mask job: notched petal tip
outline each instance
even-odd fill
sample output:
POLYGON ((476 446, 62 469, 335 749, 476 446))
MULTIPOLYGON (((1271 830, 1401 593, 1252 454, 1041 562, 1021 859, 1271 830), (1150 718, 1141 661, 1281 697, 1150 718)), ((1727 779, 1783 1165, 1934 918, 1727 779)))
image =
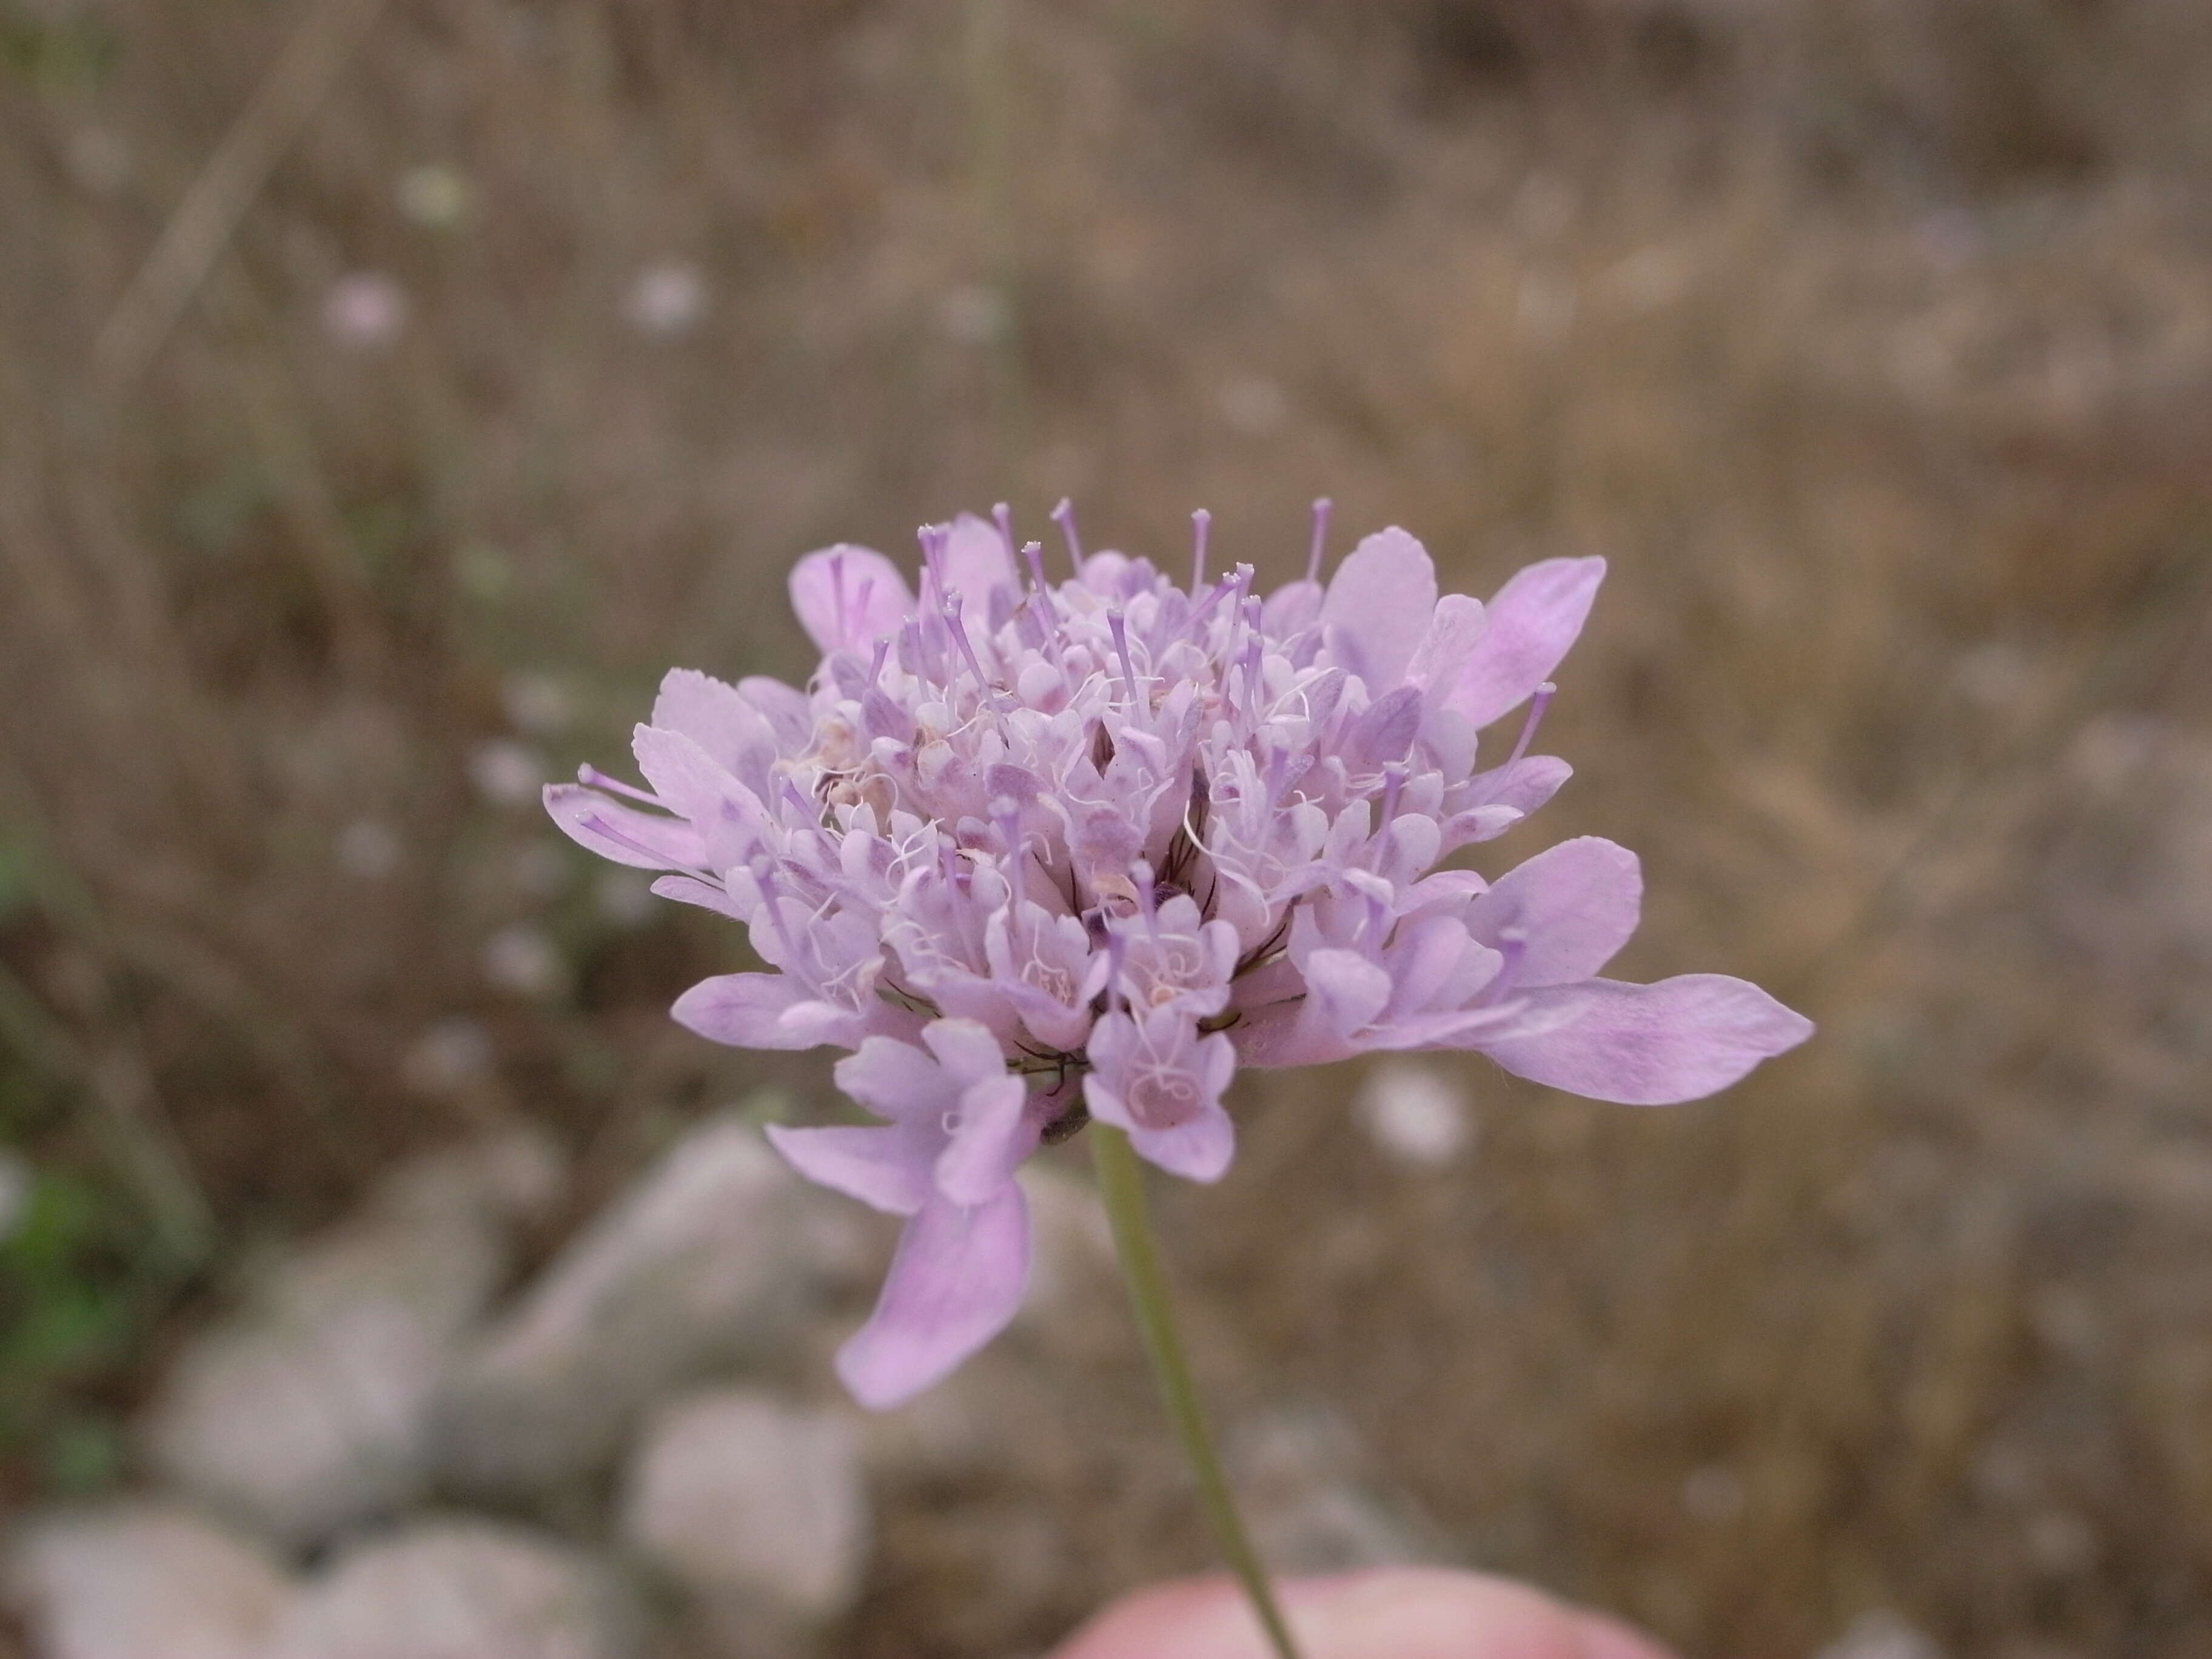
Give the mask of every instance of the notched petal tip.
POLYGON ((868 548, 841 544, 805 554, 793 567, 787 584, 793 609, 814 644, 826 653, 842 650, 865 650, 878 640, 894 633, 915 608, 914 597, 902 573, 884 555, 868 548))
POLYGON ((1602 837, 1583 836, 1557 843, 1501 876, 1469 912, 1469 931, 1484 944, 1499 947, 1510 931, 1521 933, 1523 942, 1514 979, 1517 986, 1531 988, 1582 982, 1596 975, 1633 935, 1640 918, 1643 886, 1639 860, 1632 851, 1602 837))
POLYGON ((1443 702, 1479 728, 1521 705, 1553 674, 1583 629, 1607 567, 1603 557, 1590 556, 1543 560, 1518 571, 1489 603, 1486 626, 1443 702))
POLYGON ((1235 1158, 1236 1139, 1233 1119, 1217 1103, 1199 1113, 1190 1121, 1170 1130, 1133 1129, 1131 1144, 1147 1161, 1173 1175, 1200 1184, 1215 1184, 1224 1176, 1235 1158))
POLYGON ((540 797, 550 817, 565 835, 588 850, 617 863, 636 868, 660 871, 696 869, 703 864, 708 854, 703 838, 687 821, 633 808, 581 784, 561 783, 544 786, 540 797))
POLYGON ((1370 696, 1380 696, 1403 683, 1409 664, 1429 631, 1438 599, 1433 562, 1419 541, 1401 528, 1393 526, 1364 538, 1334 574, 1323 599, 1319 619, 1334 641, 1342 665, 1364 679, 1370 696))

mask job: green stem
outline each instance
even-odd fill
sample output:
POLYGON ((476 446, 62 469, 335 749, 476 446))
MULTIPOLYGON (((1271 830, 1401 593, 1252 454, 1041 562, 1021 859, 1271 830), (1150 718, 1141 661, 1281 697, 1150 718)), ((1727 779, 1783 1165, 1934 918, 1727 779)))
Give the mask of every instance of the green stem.
POLYGON ((1249 1601, 1279 1659, 1298 1659, 1298 1653, 1263 1568, 1239 1517, 1224 1470, 1206 1425, 1190 1369, 1175 1323, 1170 1296, 1146 1208, 1141 1167, 1125 1133, 1094 1119, 1088 1129, 1099 1186, 1135 1317, 1170 1419, 1199 1488, 1201 1503, 1222 1552, 1249 1601))

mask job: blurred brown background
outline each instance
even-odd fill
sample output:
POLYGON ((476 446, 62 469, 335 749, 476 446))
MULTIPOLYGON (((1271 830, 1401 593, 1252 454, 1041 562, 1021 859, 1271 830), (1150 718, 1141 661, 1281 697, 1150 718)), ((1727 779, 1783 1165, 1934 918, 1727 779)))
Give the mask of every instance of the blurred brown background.
MULTIPOLYGON (((1477 594, 1534 556, 1603 551, 1613 571, 1545 734, 1578 779, 1498 860, 1584 831, 1638 848, 1654 894, 1628 976, 1709 969, 1754 977, 1820 1021, 1821 1038, 1717 1101, 1653 1115, 1560 1099, 1467 1066, 1470 1146, 1409 1164, 1346 1110, 1357 1068, 1242 1084, 1245 1153, 1223 1188, 1167 1200, 1224 1414, 1310 1401, 1424 1548, 1608 1605, 1700 1654, 2185 1657, 2212 1641, 2212 12, 2196 0, 0 0, 0 1503, 27 1507, 131 1483, 134 1417, 172 1356, 291 1242, 346 1213, 397 1159, 526 1120, 573 1169, 502 1282, 519 1282, 696 1118, 770 1079, 816 1110, 827 1060, 714 1052, 665 1021, 674 993, 744 956, 734 932, 654 902, 557 838, 533 792, 586 757, 614 764, 664 665, 803 675, 781 574, 797 553, 841 538, 906 553, 915 523, 1005 498, 1028 527, 1068 494, 1092 544, 1176 548, 1203 504, 1224 556, 1292 574, 1311 495, 1337 499, 1339 538, 1402 522, 1477 594)), ((826 1650, 869 1656, 1034 1653, 1117 1588, 1208 1559, 1112 1302, 1022 1374, 995 1463, 924 1475, 879 1458, 871 1565, 826 1650)), ((592 1511, 532 1519, 597 1548, 592 1511)))

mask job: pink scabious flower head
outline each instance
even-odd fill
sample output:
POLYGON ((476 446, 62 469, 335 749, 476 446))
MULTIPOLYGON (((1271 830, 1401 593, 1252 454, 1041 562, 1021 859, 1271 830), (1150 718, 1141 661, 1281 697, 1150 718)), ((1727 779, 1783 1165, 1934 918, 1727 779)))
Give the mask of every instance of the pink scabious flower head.
POLYGON ((1328 503, 1318 503, 1306 575, 1262 596, 1249 564, 1209 575, 1203 514, 1186 586, 1142 558, 1083 551, 1066 503, 1055 514, 1073 573, 1053 580, 1038 543, 1017 544, 1006 511, 923 528, 917 581, 878 551, 839 544, 801 558, 789 579, 793 609, 823 656, 807 687, 672 671, 633 744, 642 789, 588 769, 544 798, 565 832, 615 862, 661 872, 653 890, 742 921, 769 970, 712 977, 678 1000, 675 1018, 711 1040, 758 1048, 843 1048, 836 1080, 878 1124, 771 1130, 775 1146, 804 1175, 907 1220, 875 1313, 840 1354, 840 1374, 865 1404, 895 1405, 940 1378, 1006 1325, 1024 1295, 1030 1247, 1018 1164, 1096 1118, 1127 1132, 1143 1157, 1188 1180, 1218 1179, 1236 1150, 1224 1094, 1237 1067, 1312 1065, 1381 1049, 1477 1049, 1516 1075, 1597 1099, 1653 1105, 1707 1096, 1809 1036, 1810 1024, 1745 981, 1702 974, 1636 985, 1599 976, 1638 925, 1642 882, 1634 854, 1596 837, 1564 841, 1493 880, 1441 862, 1519 823, 1568 779, 1565 763, 1531 750, 1559 665, 1582 628, 1606 568, 1600 558, 1547 560, 1520 571, 1487 603, 1438 591, 1429 554, 1403 529, 1371 534, 1322 583, 1328 503))

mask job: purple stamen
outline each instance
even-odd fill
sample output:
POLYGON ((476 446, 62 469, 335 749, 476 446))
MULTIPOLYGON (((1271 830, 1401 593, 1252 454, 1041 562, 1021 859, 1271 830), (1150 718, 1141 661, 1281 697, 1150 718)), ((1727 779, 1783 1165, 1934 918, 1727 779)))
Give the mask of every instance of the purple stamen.
POLYGON ((869 684, 872 687, 879 686, 883 672, 890 650, 891 638, 888 634, 877 641, 871 669, 869 684))
POLYGON ((1312 505, 1313 527, 1305 580, 1310 583, 1317 582, 1328 532, 1333 505, 1330 498, 1324 496, 1316 499, 1312 505))
POLYGON ((1029 603, 1042 635, 1046 655, 1054 667, 1064 672, 1065 661, 1060 640, 1057 619, 1042 590, 1032 592, 1029 603))
POLYGON ((922 635, 918 617, 908 617, 902 625, 900 637, 902 643, 902 663, 919 678, 926 678, 927 665, 922 635))
POLYGON ((1500 930, 1498 937, 1499 951, 1503 960, 1498 970, 1480 1000, 1486 1002, 1502 997, 1512 990, 1528 951, 1528 937, 1526 930, 1517 927, 1509 927, 1500 930))
POLYGON ((664 810, 671 810, 655 793, 635 787, 610 775, 587 763, 579 767, 576 775, 579 782, 588 787, 625 796, 664 810))
POLYGON ((663 852, 645 844, 595 813, 584 815, 579 821, 582 825, 614 842, 654 860, 654 867, 678 870, 713 885, 724 885, 712 872, 703 868, 670 864, 663 852))
POLYGON ((1194 541, 1193 568, 1190 592, 1195 595, 1205 582, 1205 569, 1212 514, 1207 509, 1200 508, 1193 512, 1194 541))
POLYGON ((794 963, 803 960, 802 952, 776 892, 773 860, 764 856, 755 863, 752 871, 756 884, 760 890, 773 927, 789 958, 794 963))
POLYGON ((1224 681, 1239 659, 1243 641, 1243 607, 1240 599, 1232 599, 1225 623, 1218 655, 1224 681))
POLYGON ((1206 591, 1182 624, 1182 632, 1194 635, 1203 626, 1215 605, 1234 588, 1234 582, 1225 580, 1206 591))
POLYGON ((1027 601, 1039 629, 1046 654, 1055 667, 1060 666, 1063 660, 1060 646, 1058 621, 1048 597, 1048 586, 1042 562, 1041 542, 1032 540, 1024 544, 1021 550, 1030 567, 1034 586, 1027 601))
POLYGON ((962 618, 962 602, 958 593, 948 593, 944 600, 943 613, 951 632, 976 679, 980 689, 988 696, 994 689, 983 669, 962 618))
POLYGON ((834 614, 837 635, 841 642, 849 638, 844 578, 844 558, 842 551, 832 553, 830 562, 832 580, 834 614))
POLYGON ((1534 694, 1529 712, 1517 741, 1501 772, 1516 764, 1525 755, 1557 690, 1555 684, 1547 682, 1539 685, 1534 694))
POLYGON ((1249 562, 1241 562, 1235 567, 1232 574, 1234 588, 1237 597, 1237 610, 1241 612, 1246 599, 1249 595, 1249 590, 1255 574, 1254 566, 1249 562))
POLYGON ((1014 556, 1018 545, 1014 538, 1010 504, 1002 501, 995 504, 993 509, 993 516, 999 530, 1010 561, 1014 556))
POLYGON ((1407 769, 1403 763, 1393 763, 1385 768, 1383 790, 1381 804, 1379 829, 1387 826, 1395 817, 1401 791, 1406 780, 1407 769))
POLYGON ((1255 720, 1261 708, 1263 696, 1263 678, 1265 641, 1261 619, 1262 604, 1257 598, 1249 598, 1244 603, 1244 617, 1248 632, 1245 651, 1248 700, 1255 720))
POLYGON ((1126 1006, 1126 996, 1121 990, 1127 951, 1126 939, 1118 932, 1109 928, 1106 939, 1109 966, 1106 988, 1109 1012, 1126 1006))
POLYGON ((1128 701, 1133 712, 1138 707, 1139 696, 1133 669, 1133 661, 1127 637, 1124 616, 1118 608, 1109 612, 1109 625, 1121 664, 1128 701))
POLYGON ((925 563, 926 572, 939 596, 945 592, 943 562, 949 532, 945 526, 939 525, 923 525, 917 532, 925 563))
POLYGON ((1077 532, 1073 510, 1069 499, 1062 498, 1049 515, 1060 530, 1079 580, 1081 576, 1084 562, 1084 556, 1077 532))
POLYGON ((1157 898, 1154 873, 1148 861, 1139 859, 1132 864, 1130 871, 1131 879, 1136 890, 1139 905, 1149 933, 1158 944, 1157 898))

